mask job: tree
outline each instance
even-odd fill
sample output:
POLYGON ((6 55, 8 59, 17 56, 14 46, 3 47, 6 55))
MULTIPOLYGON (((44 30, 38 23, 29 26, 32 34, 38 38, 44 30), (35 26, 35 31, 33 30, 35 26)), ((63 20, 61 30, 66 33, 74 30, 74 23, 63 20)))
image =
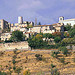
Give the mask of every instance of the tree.
POLYGON ((71 25, 68 24, 64 26, 64 31, 69 31, 71 29, 71 25))
POLYGON ((62 51, 63 54, 67 56, 68 51, 66 47, 60 47, 59 50, 62 51))
POLYGON ((61 41, 61 38, 59 37, 55 37, 54 40, 56 43, 57 43, 61 41))
POLYGON ((16 67, 17 66, 13 66, 13 70, 15 71, 16 67))
POLYGON ((41 22, 39 22, 38 25, 41 25, 41 22))
POLYGON ((57 68, 53 69, 51 69, 51 75, 60 75, 60 73, 59 73, 57 68))
POLYGON ((42 59, 42 55, 38 54, 35 55, 36 59, 41 61, 42 59))
POLYGON ((69 38, 69 33, 68 32, 64 32, 64 37, 69 38))
POLYGON ((52 64, 51 63, 51 68, 54 68, 56 66, 52 64))
POLYGON ((47 40, 44 41, 47 41, 48 35, 50 34, 46 33, 44 35, 43 33, 43 37, 47 40))
POLYGON ((70 37, 74 37, 75 35, 75 28, 73 28, 69 31, 70 37))
POLYGON ((57 58, 58 56, 57 55, 61 52, 57 51, 53 51, 55 52, 52 52, 52 56, 57 58))
POLYGON ((31 38, 28 39, 28 43, 32 50, 33 47, 34 49, 37 48, 41 48, 39 47, 43 46, 43 44, 42 35, 37 34, 35 37, 31 38))
POLYGON ((12 42, 18 41, 22 41, 23 39, 23 32, 22 32, 18 30, 12 32, 12 37, 11 35, 10 40, 14 41, 12 42))
POLYGON ((15 59, 13 59, 12 62, 14 65, 16 63, 15 59))
POLYGON ((60 42, 66 45, 70 44, 75 43, 74 41, 75 39, 71 38, 65 38, 60 42))
POLYGON ((7 73, 5 72, 1 72, 0 70, 0 75, 7 75, 7 73))
POLYGON ((34 37, 38 39, 39 39, 39 40, 43 38, 43 36, 39 34, 38 34, 34 37))
POLYGON ((53 34, 52 32, 53 38, 54 38, 58 36, 61 37, 61 32, 54 32, 53 34))
POLYGON ((52 38, 52 34, 49 34, 48 32, 48 39, 52 38))

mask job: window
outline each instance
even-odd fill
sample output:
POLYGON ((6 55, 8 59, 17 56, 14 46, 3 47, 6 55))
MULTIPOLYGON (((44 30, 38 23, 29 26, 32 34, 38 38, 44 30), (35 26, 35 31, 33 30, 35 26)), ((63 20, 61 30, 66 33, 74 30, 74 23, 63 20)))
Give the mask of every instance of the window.
POLYGON ((59 19, 62 20, 62 18, 59 19))

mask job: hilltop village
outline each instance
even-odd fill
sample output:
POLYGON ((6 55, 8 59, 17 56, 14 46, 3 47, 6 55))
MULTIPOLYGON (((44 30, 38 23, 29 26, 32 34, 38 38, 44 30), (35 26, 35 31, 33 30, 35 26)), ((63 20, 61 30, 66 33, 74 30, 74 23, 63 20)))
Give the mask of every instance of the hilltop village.
POLYGON ((48 25, 41 25, 40 22, 38 26, 37 23, 27 21, 23 21, 23 17, 18 17, 18 23, 12 24, 4 20, 5 19, 0 20, 0 75, 75 75, 75 19, 70 19, 64 20, 64 17, 59 17, 59 22, 54 24, 48 25))
POLYGON ((64 29, 64 25, 67 25, 68 24, 72 26, 75 24, 75 19, 72 19, 64 20, 64 17, 59 17, 59 22, 51 25, 38 25, 33 23, 35 22, 23 21, 23 17, 19 16, 21 17, 18 17, 18 23, 12 24, 8 22, 3 19, 0 20, 0 40, 2 41, 9 40, 10 36, 11 38, 12 32, 17 30, 22 31, 25 36, 26 34, 26 39, 27 39, 33 34, 34 35, 38 33, 45 33, 43 34, 47 33, 50 33, 51 34, 55 32, 59 32, 63 34, 62 35, 63 37, 64 29))

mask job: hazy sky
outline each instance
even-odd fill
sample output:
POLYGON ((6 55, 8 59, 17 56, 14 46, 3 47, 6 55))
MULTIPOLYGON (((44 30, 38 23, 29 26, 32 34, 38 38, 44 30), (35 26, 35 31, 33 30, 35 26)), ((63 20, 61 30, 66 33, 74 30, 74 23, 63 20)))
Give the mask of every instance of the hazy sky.
POLYGON ((41 22, 43 24, 49 24, 56 23, 58 22, 58 18, 61 16, 63 16, 66 18, 64 19, 75 18, 75 0, 0 0, 0 19, 4 19, 11 23, 17 23, 17 17, 19 16, 23 16, 24 21, 35 21, 35 18, 37 18, 38 22, 41 22))

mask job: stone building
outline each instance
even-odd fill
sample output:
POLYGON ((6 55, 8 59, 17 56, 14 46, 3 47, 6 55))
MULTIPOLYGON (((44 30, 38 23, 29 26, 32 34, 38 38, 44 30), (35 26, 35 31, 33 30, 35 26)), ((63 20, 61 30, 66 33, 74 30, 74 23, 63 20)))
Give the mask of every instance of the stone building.
POLYGON ((9 40, 10 36, 11 38, 12 33, 2 33, 0 37, 0 40, 5 41, 5 40, 9 40))
POLYGON ((64 25, 67 25, 68 24, 72 26, 75 25, 75 19, 68 19, 64 20, 64 17, 59 17, 59 23, 64 23, 64 25))
POLYGON ((29 32, 34 32, 41 33, 39 32, 46 33, 51 33, 51 34, 55 32, 64 32, 64 24, 62 23, 55 23, 57 24, 47 25, 38 25, 34 26, 31 28, 29 28, 29 32))
POLYGON ((9 23, 3 19, 1 19, 0 22, 0 28, 1 30, 6 29, 10 27, 9 25, 11 24, 9 23))
POLYGON ((18 17, 18 23, 15 23, 15 24, 11 26, 11 32, 18 30, 22 31, 23 32, 27 32, 28 31, 28 27, 33 27, 34 25, 34 23, 32 22, 27 21, 23 21, 23 17, 19 16, 21 17, 18 17))

